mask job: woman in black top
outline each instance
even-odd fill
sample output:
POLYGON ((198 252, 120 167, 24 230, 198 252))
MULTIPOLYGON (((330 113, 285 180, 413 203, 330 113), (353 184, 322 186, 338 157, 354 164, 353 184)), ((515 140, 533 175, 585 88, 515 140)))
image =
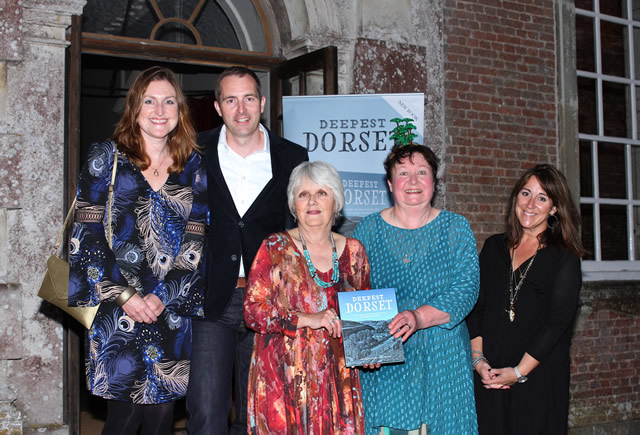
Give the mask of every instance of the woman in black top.
POLYGON ((551 165, 542 164, 528 170, 519 180, 512 191, 507 215, 506 232, 488 238, 480 255, 480 293, 478 302, 468 319, 472 351, 472 363, 476 373, 474 380, 479 429, 480 434, 566 434, 569 396, 569 353, 572 323, 577 307, 581 281, 580 257, 586 253, 580 242, 578 224, 579 218, 564 176, 551 165))

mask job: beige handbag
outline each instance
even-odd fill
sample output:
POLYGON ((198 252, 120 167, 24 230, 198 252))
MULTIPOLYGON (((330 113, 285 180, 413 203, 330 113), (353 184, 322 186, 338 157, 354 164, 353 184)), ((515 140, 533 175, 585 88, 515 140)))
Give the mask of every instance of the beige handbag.
MULTIPOLYGON (((99 305, 88 307, 68 307, 68 300, 69 263, 58 256, 58 251, 61 244, 62 237, 73 213, 74 213, 76 204, 75 198, 66 217, 55 244, 53 254, 48 257, 47 264, 47 269, 38 292, 38 296, 56 306, 74 318, 83 325, 87 329, 91 328, 95 317, 99 308, 99 305)), ((113 194, 113 186, 115 179, 117 167, 117 148, 115 154, 112 174, 107 204, 108 208, 108 219, 107 226, 109 247, 111 248, 112 240, 111 215, 111 209, 113 194)))

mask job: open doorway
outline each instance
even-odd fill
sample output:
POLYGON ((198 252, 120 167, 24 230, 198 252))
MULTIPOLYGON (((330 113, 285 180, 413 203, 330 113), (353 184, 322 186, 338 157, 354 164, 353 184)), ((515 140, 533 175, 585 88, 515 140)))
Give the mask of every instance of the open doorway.
MULTIPOLYGON (((149 67, 159 65, 167 67, 176 73, 188 100, 192 119, 198 132, 214 128, 221 124, 222 120, 213 107, 215 83, 218 75, 223 69, 219 67, 180 63, 172 63, 151 60, 84 54, 82 58, 80 144, 83 151, 93 142, 109 138, 113 132, 114 126, 121 116, 125 98, 130 85, 140 72, 149 67)), ((85 154, 83 152, 80 161, 84 161, 85 154)))
MULTIPOLYGON (((78 107, 79 133, 77 152, 80 162, 85 162, 90 144, 111 137, 116 123, 121 117, 127 92, 130 86, 139 73, 150 66, 161 65, 172 69, 177 75, 188 101, 193 121, 198 132, 214 128, 223 123, 214 107, 216 79, 226 66, 196 63, 173 62, 157 59, 137 58, 89 53, 82 53, 81 58, 81 84, 78 107)), ((276 130, 280 119, 282 93, 290 94, 295 91, 284 85, 297 83, 295 94, 305 94, 311 89, 320 89, 325 93, 334 93, 337 88, 337 53, 335 47, 328 47, 288 61, 270 62, 277 66, 265 65, 265 70, 261 70, 250 64, 243 64, 255 71, 261 83, 261 88, 272 110, 265 110, 262 121, 265 126, 272 127, 271 119, 276 119, 276 130), (305 86, 310 77, 322 77, 320 87, 305 86)), ((106 402, 89 394, 85 387, 84 356, 84 331, 68 331, 77 338, 68 342, 69 348, 68 372, 78 386, 77 401, 73 398, 74 382, 67 382, 68 409, 70 422, 75 420, 81 434, 100 433, 106 414, 106 402)), ((183 399, 176 404, 174 420, 174 434, 186 433, 186 411, 183 399)), ((242 61, 233 63, 243 65, 242 61)))
MULTIPOLYGON (((320 68, 324 83, 319 93, 337 93, 337 56, 335 47, 312 56, 310 52, 291 63, 274 53, 272 31, 278 31, 276 22, 269 22, 262 8, 272 2, 261 0, 137 0, 104 2, 99 0, 88 0, 81 16, 74 16, 68 38, 70 44, 67 53, 67 137, 65 150, 67 205, 71 203, 80 164, 86 160, 87 150, 91 143, 109 138, 120 116, 127 90, 139 72, 153 65, 167 66, 176 72, 187 96, 197 130, 203 131, 214 127, 221 122, 213 106, 215 80, 222 69, 231 65, 243 65, 256 71, 269 108, 263 115, 263 124, 277 131, 281 120, 281 95, 290 92, 306 94, 317 87, 307 86, 307 73, 320 68), (298 83, 295 90, 286 87, 291 83, 298 83)), ((91 397, 86 390, 84 367, 84 330, 68 324, 65 329, 65 418, 71 433, 99 433, 99 429, 81 430, 80 411, 96 408, 97 419, 104 418, 104 401, 91 397)), ((177 422, 182 418, 176 408, 177 422)))

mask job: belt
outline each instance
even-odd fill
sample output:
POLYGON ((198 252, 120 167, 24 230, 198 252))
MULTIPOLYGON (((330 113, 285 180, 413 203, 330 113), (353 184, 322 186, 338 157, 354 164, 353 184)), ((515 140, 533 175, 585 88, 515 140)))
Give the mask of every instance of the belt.
POLYGON ((246 278, 244 277, 239 277, 237 281, 236 288, 245 288, 246 286, 246 278))

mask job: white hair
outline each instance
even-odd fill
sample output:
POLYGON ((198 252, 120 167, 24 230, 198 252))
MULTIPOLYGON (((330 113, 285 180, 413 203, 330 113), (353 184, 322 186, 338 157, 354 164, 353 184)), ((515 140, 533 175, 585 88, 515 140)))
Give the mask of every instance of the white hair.
POLYGON ((333 219, 333 223, 335 224, 345 203, 345 196, 342 181, 336 169, 328 163, 321 161, 316 161, 312 162, 304 162, 298 165, 291 173, 287 190, 288 207, 293 216, 297 218, 295 210, 295 194, 305 178, 316 184, 327 186, 333 192, 335 204, 333 219))

